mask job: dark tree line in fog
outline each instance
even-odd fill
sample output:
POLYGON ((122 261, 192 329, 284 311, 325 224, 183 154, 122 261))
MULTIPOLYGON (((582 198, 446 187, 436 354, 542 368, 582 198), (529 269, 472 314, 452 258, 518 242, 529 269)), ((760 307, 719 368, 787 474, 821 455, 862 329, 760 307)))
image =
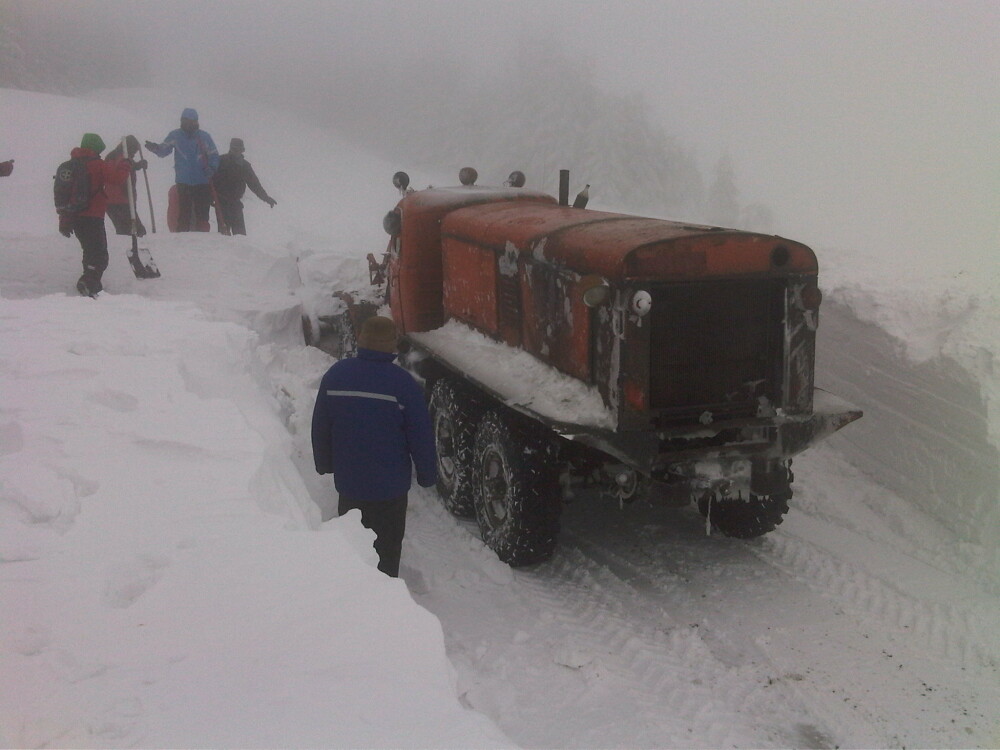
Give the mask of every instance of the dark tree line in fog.
MULTIPOLYGON (((574 58, 557 45, 536 37, 520 41, 505 60, 470 60, 437 48, 395 59, 390 55, 319 50, 275 38, 273 47, 214 57, 210 48, 194 63, 199 88, 219 90, 287 108, 331 129, 410 171, 416 185, 426 184, 420 174, 455 173, 461 166, 475 166, 482 184, 500 184, 513 169, 526 172, 529 187, 557 193, 559 169, 570 169, 572 194, 589 182, 592 207, 770 232, 773 221, 766 206, 740 206, 736 162, 727 154, 708 167, 700 167, 695 152, 658 123, 641 95, 604 90, 597 84, 593 62, 574 58)), ((150 44, 142 42, 142 18, 97 12, 71 18, 59 14, 59 5, 6 0, 0 20, 0 87, 72 95, 94 89, 154 85, 154 66, 150 44)))
POLYGON ((492 77, 467 80, 459 68, 442 74, 431 58, 423 62, 428 79, 424 87, 401 92, 403 118, 392 118, 393 140, 406 146, 400 156, 425 164, 453 164, 457 160, 475 165, 481 174, 503 178, 513 169, 525 171, 529 185, 553 193, 557 191, 559 169, 570 169, 573 193, 590 182, 592 205, 635 212, 687 216, 699 211, 706 193, 694 154, 654 122, 642 98, 603 91, 594 83, 592 70, 551 47, 522 45, 522 49, 492 77), (433 81, 448 81, 448 89, 442 92, 433 81))

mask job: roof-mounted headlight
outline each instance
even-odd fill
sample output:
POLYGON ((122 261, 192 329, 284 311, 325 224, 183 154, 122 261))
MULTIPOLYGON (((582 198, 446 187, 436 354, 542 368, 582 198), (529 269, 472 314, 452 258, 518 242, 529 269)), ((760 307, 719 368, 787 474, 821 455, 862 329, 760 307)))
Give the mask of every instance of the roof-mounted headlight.
POLYGON ((401 194, 405 194, 406 190, 410 183, 410 179, 407 173, 398 170, 393 176, 392 181, 394 186, 399 190, 401 194))
POLYGON ((478 178, 478 172, 474 168, 468 167, 463 167, 459 173, 459 177, 460 183, 464 186, 473 186, 478 178))
POLYGON ((505 184, 507 186, 517 188, 523 187, 526 181, 524 173, 516 169, 515 171, 511 172, 505 184))

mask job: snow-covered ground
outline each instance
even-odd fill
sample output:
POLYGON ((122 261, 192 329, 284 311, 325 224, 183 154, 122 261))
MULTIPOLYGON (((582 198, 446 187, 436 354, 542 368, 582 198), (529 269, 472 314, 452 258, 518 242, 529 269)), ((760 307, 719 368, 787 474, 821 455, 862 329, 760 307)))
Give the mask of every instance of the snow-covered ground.
MULTIPOLYGON (((388 179, 397 168, 285 115, 233 100, 139 90, 103 92, 89 101, 0 90, 0 160, 14 157, 15 173, 0 183, 0 745, 17 747, 385 747, 780 747, 995 747, 1000 741, 1000 507, 997 500, 1000 393, 997 248, 983 250, 983 267, 933 279, 869 251, 818 247, 825 298, 819 345, 819 384, 865 408, 866 417, 796 460, 793 508, 779 530, 752 543, 707 536, 695 512, 580 498, 565 510, 560 547, 548 564, 512 572, 484 548, 473 525, 450 517, 431 491, 412 491, 401 582, 377 573, 368 533, 353 516, 331 520, 331 483, 312 472, 307 432, 314 391, 331 358, 302 344, 301 314, 322 311, 332 288, 358 286, 366 279, 365 254, 385 246, 380 219, 396 198, 388 179), (276 209, 247 196, 248 238, 165 234, 162 227, 171 160, 151 160, 150 176, 160 232, 145 239, 164 274, 160 280, 137 281, 124 260, 128 239, 112 236, 106 295, 96 301, 75 296, 79 245, 56 234, 50 175, 84 131, 161 140, 186 106, 195 106, 220 148, 239 135, 276 209)), ((443 178, 412 175, 417 186, 443 178)))

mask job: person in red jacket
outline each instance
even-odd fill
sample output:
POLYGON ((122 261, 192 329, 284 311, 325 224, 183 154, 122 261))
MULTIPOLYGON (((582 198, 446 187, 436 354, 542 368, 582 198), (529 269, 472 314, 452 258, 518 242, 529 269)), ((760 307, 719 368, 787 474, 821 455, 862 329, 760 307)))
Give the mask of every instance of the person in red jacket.
MULTIPOLYGON (((128 157, 132 171, 130 180, 119 184, 106 184, 105 189, 107 200, 107 215, 111 220, 118 235, 131 235, 132 210, 129 205, 127 189, 131 189, 134 202, 137 196, 135 170, 146 169, 147 163, 143 158, 135 162, 134 158, 139 149, 139 142, 133 134, 125 137, 128 157)), ((123 157, 121 142, 107 154, 106 161, 110 162, 123 157)), ((136 211, 136 236, 143 237, 146 233, 146 229, 136 211)))
POLYGON ((99 156, 106 146, 98 134, 87 133, 82 137, 80 146, 71 150, 71 158, 81 160, 86 164, 90 185, 90 201, 84 209, 73 215, 59 215, 59 232, 68 238, 75 233, 82 249, 83 273, 77 284, 77 290, 83 295, 94 297, 103 290, 102 277, 108 263, 107 237, 105 227, 105 217, 107 201, 105 186, 123 184, 131 172, 129 162, 122 158, 106 161, 99 156))

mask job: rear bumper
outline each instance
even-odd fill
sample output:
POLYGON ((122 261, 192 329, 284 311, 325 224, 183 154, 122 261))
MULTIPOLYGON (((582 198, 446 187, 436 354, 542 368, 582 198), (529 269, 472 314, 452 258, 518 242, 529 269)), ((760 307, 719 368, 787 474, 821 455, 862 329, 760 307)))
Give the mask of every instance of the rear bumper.
POLYGON ((587 429, 581 430, 565 424, 551 424, 554 430, 567 439, 600 451, 654 478, 675 477, 696 478, 738 474, 748 470, 751 462, 778 462, 787 460, 861 417, 863 411, 831 393, 815 389, 813 413, 801 415, 781 415, 765 419, 732 420, 697 429, 676 428, 664 431, 616 432, 587 429))

